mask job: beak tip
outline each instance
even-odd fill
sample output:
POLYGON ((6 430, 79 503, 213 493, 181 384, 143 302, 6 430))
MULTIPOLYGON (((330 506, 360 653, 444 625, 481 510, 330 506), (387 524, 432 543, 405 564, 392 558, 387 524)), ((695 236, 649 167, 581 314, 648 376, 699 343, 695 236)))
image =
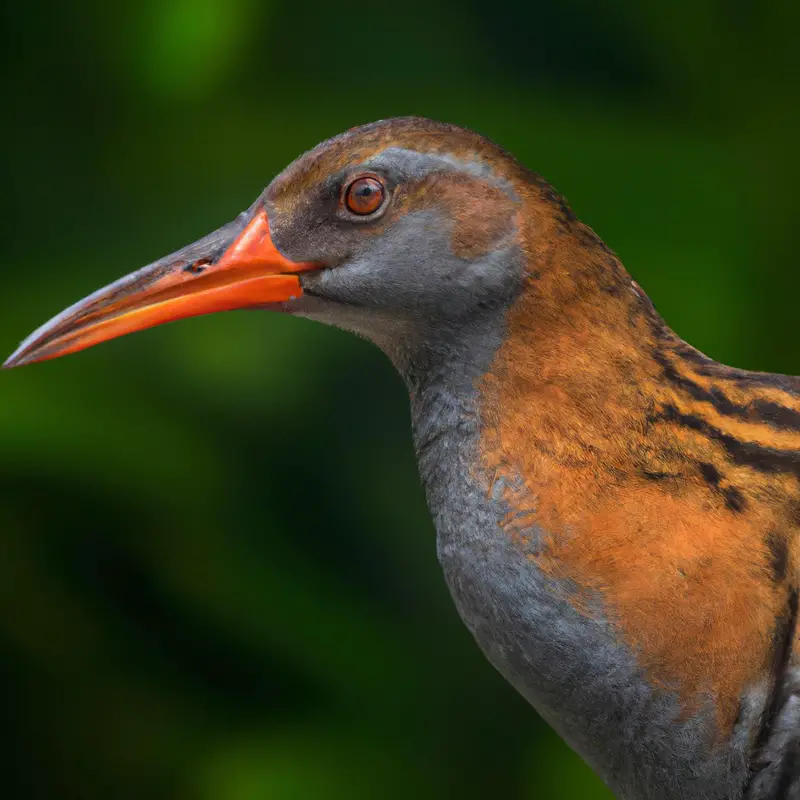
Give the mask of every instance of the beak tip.
POLYGON ((2 365, 2 369, 10 369, 28 364, 32 361, 30 348, 25 345, 28 343, 23 343, 8 357, 2 365))

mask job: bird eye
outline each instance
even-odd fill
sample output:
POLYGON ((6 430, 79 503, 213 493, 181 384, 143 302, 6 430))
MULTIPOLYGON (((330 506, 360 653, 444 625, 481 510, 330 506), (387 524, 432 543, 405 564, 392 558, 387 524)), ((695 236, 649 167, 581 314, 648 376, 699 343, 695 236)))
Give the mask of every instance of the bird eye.
POLYGON ((381 208, 385 197, 385 187, 376 177, 360 177, 348 185, 345 191, 345 204, 348 210, 356 215, 363 216, 372 214, 381 208))

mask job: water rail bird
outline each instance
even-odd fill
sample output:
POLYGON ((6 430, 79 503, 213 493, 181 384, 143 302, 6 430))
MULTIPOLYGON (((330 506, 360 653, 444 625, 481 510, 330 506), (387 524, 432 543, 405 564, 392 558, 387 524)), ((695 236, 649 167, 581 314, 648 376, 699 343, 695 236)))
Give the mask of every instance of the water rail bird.
POLYGON ((800 797, 800 646, 798 642, 798 531, 800 527, 800 378, 734 369, 708 358, 673 333, 612 251, 578 218, 550 185, 499 147, 471 131, 419 118, 397 118, 352 129, 308 151, 277 176, 247 211, 207 237, 90 295, 32 334, 6 362, 6 368, 57 357, 133 331, 180 318, 223 310, 260 307, 311 318, 352 331, 372 341, 386 353, 407 384, 420 475, 437 532, 437 553, 459 614, 490 661, 622 799, 707 800, 800 797))

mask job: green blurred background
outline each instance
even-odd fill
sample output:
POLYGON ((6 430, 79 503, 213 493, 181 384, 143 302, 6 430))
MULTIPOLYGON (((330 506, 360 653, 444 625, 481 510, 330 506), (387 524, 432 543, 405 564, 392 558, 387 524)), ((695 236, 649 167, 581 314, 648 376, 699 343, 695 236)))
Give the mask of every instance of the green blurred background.
MULTIPOLYGON (((609 793, 484 661, 457 618, 436 564, 434 535, 416 474, 403 386, 379 351, 345 333, 265 313, 239 313, 196 319, 129 337, 67 359, 0 375, 0 795, 15 798, 202 800, 414 798, 604 798, 609 793)), ((390 115, 421 114, 473 127, 500 142, 551 181, 621 257, 677 331, 707 353, 737 366, 800 373, 798 302, 800 89, 797 3, 706 0, 529 0, 512 5, 466 0, 357 4, 245 0, 3 1, 0 13, 3 71, 0 218, 4 221, 0 347, 5 355, 36 326, 89 291, 213 229, 247 207, 273 175, 302 151, 347 127, 390 115)))

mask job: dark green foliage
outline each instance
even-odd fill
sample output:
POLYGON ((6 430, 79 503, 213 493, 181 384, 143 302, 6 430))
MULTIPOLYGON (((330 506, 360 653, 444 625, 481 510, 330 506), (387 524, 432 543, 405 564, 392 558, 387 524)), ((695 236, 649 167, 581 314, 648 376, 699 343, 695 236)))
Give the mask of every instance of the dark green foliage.
MULTIPOLYGON (((403 386, 377 350, 340 332, 261 312, 186 320, 59 361, 0 374, 0 797, 77 800, 365 800, 403 798, 607 798, 607 792, 486 663, 456 617, 435 560, 434 536, 415 473, 403 386)), ((800 81, 796 67, 797 4, 620 0, 494 4, 437 0, 390 5, 231 0, 148 0, 6 3, 0 13, 4 65, 0 212, 6 225, 1 276, 0 350, 7 356, 20 338, 68 303, 233 218, 296 154, 347 127, 381 117, 418 113, 472 127, 498 141, 553 183, 623 260, 677 332, 715 358, 750 369, 800 373, 799 185, 800 81)))

